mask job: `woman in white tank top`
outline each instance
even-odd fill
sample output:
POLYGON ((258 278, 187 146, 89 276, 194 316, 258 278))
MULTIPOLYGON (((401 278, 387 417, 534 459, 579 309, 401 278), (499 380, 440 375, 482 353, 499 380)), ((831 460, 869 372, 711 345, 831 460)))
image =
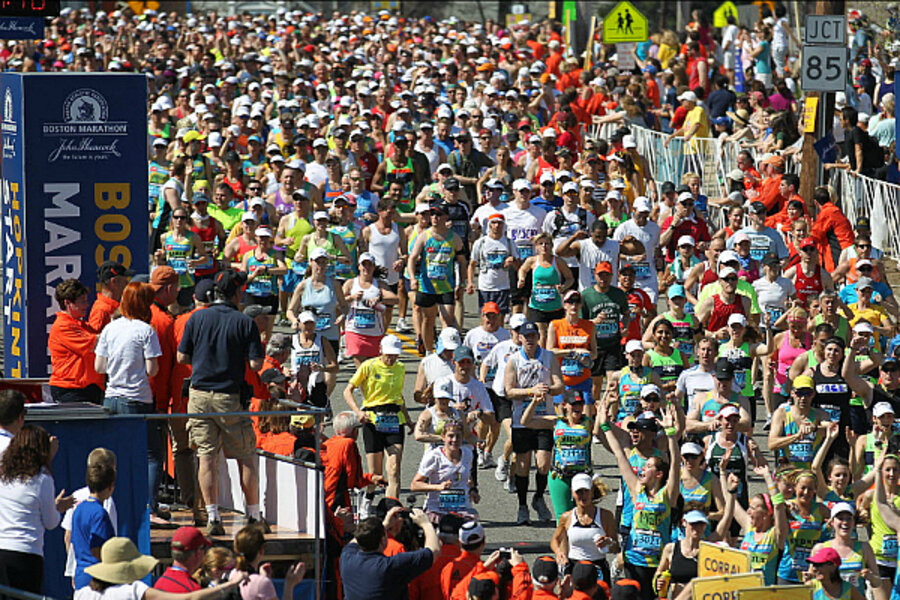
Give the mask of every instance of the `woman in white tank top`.
POLYGON ((562 514, 550 545, 559 563, 568 565, 567 570, 578 561, 585 560, 592 562, 599 567, 606 582, 611 584, 609 566, 606 558, 608 554, 615 554, 620 552, 616 534, 617 524, 613 513, 595 504, 609 491, 602 483, 595 484, 590 475, 583 473, 573 477, 571 485, 575 508, 562 514))

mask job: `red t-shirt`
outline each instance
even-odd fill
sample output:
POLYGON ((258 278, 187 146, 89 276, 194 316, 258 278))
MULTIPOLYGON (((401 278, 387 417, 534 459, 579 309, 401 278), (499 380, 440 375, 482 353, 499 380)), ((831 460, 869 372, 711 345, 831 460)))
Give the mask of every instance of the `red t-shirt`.
POLYGON ((200 584, 193 579, 187 571, 182 568, 175 566, 170 566, 155 583, 153 588, 170 593, 181 594, 201 590, 200 584))

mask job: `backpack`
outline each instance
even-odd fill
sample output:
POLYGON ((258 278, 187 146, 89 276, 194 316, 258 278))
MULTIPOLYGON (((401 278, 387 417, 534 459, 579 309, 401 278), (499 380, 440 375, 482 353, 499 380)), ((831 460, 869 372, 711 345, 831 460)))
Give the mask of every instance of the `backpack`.
MULTIPOLYGON (((571 223, 565 216, 562 211, 562 209, 557 209, 554 211, 553 230, 552 235, 554 239, 558 237, 558 234, 563 228, 571 223)), ((578 218, 579 229, 587 231, 587 210, 580 206, 578 206, 576 210, 576 214, 578 218)))
POLYGON ((863 145, 863 170, 873 170, 878 169, 884 166, 884 152, 876 140, 870 135, 866 133, 865 141, 863 145))

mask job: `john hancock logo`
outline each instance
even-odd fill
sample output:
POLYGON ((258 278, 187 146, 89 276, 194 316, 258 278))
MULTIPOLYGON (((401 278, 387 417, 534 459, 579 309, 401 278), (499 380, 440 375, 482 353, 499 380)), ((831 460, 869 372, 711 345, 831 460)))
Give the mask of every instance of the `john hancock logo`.
POLYGON ((109 121, 109 106, 104 96, 95 90, 87 88, 80 88, 69 94, 62 105, 62 121, 44 123, 42 129, 45 136, 60 138, 48 156, 48 162, 52 163, 58 160, 91 161, 107 160, 112 157, 122 157, 118 147, 119 140, 114 138, 128 135, 128 124, 124 121, 109 121))

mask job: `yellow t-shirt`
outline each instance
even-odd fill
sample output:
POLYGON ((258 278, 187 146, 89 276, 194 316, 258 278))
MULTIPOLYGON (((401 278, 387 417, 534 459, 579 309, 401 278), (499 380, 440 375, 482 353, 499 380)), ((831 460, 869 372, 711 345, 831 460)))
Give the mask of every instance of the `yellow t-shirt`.
MULTIPOLYGON (((888 313, 882 306, 876 305, 871 305, 865 309, 859 309, 857 303, 848 304, 848 308, 853 312, 854 316, 850 321, 850 327, 855 326, 859 321, 864 320, 876 327, 882 327, 889 323, 888 313)), ((876 331, 873 336, 876 347, 880 347, 880 336, 876 331)))
POLYGON ((389 367, 378 356, 362 363, 359 368, 348 382, 361 390, 364 398, 362 408, 366 409, 378 406, 391 405, 405 406, 402 393, 405 376, 405 367, 399 360, 389 367))
POLYGON ((701 106, 696 106, 686 115, 683 128, 686 133, 692 128, 695 123, 699 123, 699 127, 692 137, 690 141, 685 148, 685 152, 694 153, 699 152, 699 143, 695 142, 695 138, 705 138, 709 137, 709 121, 705 110, 701 106))

